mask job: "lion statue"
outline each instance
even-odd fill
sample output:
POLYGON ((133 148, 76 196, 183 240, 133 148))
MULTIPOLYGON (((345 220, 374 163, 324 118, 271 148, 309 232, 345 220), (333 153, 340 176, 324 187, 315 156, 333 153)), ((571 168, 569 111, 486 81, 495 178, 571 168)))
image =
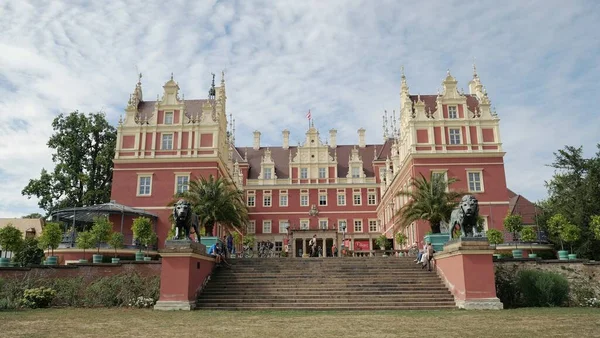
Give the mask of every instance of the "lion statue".
POLYGON ((173 212, 173 216, 175 223, 175 235, 173 239, 190 239, 191 229, 194 229, 196 236, 197 241, 199 241, 200 234, 199 229, 199 221, 198 217, 191 209, 191 205, 187 200, 180 199, 174 206, 173 212))
POLYGON ((449 225, 451 234, 452 236, 456 231, 460 231, 462 237, 473 237, 475 228, 477 228, 478 215, 479 211, 478 200, 472 195, 464 195, 462 198, 457 208, 452 211, 449 225))

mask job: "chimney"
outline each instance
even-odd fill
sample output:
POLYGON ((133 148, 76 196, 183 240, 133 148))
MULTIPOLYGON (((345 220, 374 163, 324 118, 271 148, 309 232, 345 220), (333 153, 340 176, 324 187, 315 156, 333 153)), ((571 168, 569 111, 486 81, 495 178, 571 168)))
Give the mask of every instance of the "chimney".
POLYGON ((332 129, 329 131, 330 137, 330 146, 331 148, 335 148, 337 147, 337 143, 336 139, 337 131, 336 129, 332 129))
POLYGON ((289 149, 289 138, 290 132, 286 129, 285 128, 282 132, 283 137, 283 141, 282 148, 285 149, 289 149))
POLYGON ((358 130, 359 142, 358 144, 360 148, 364 148, 366 146, 365 137, 365 129, 363 128, 361 128, 358 130))
POLYGON ((255 150, 259 150, 260 148, 260 137, 261 133, 260 132, 256 130, 253 134, 254 134, 254 138, 253 149, 255 150))

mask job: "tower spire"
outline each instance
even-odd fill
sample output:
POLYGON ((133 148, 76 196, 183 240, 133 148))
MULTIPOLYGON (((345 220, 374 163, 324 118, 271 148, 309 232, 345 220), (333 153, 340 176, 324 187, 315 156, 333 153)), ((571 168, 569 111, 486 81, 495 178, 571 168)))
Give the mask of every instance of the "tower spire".
POLYGON ((382 127, 383 129, 383 133, 384 141, 387 140, 388 136, 388 132, 387 121, 388 117, 387 116, 387 110, 384 110, 383 121, 382 127))
POLYGON ((392 121, 392 128, 393 138, 397 138, 397 132, 396 117, 395 110, 393 110, 392 121))

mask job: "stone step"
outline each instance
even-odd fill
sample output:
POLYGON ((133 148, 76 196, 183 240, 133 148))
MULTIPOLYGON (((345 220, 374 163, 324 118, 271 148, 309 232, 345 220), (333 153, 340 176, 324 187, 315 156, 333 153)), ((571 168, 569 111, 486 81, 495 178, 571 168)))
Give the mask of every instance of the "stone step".
MULTIPOLYGON (((204 295, 198 300, 202 302, 220 302, 224 301, 245 302, 274 302, 279 301, 302 302, 310 303, 323 301, 322 295, 305 295, 301 296, 281 294, 281 295, 230 295, 219 295, 212 294, 204 295)), ((445 295, 435 294, 426 295, 420 294, 381 294, 379 295, 369 295, 368 300, 372 302, 391 302, 414 301, 428 301, 449 300, 453 301, 453 297, 449 294, 445 295)), ((365 299, 365 295, 340 295, 334 296, 327 294, 327 299, 336 302, 350 302, 361 301, 365 299)))
MULTIPOLYGON (((274 286, 269 286, 243 287, 245 288, 222 285, 214 285, 205 287, 205 292, 211 291, 215 291, 242 292, 256 292, 257 294, 270 291, 273 292, 309 292, 321 294, 327 294, 341 289, 339 288, 313 288, 315 287, 307 288, 284 287, 274 286)), ((365 291, 390 293, 401 292, 413 292, 418 291, 422 292, 437 291, 449 291, 442 285, 438 285, 434 286, 419 286, 397 287, 362 287, 352 288, 346 287, 342 290, 349 292, 356 292, 365 291)))
POLYGON ((250 309, 254 310, 261 309, 275 309, 282 310, 286 309, 293 310, 325 310, 329 309, 342 310, 352 310, 359 309, 368 310, 419 309, 423 309, 456 308, 454 301, 442 302, 420 302, 392 303, 366 302, 342 303, 324 303, 302 304, 295 304, 291 307, 289 303, 281 303, 277 302, 271 303, 197 303, 198 308, 211 309, 250 309))
POLYGON ((377 305, 369 306, 363 305, 359 307, 350 306, 320 307, 300 306, 296 305, 292 306, 282 306, 278 307, 270 306, 263 306, 250 308, 242 306, 216 306, 209 304, 197 304, 197 310, 230 311, 243 311, 247 310, 254 311, 262 311, 260 310, 268 311, 272 310, 285 311, 360 311, 382 311, 386 310, 403 311, 418 311, 441 310, 449 310, 456 309, 456 305, 430 305, 408 306, 404 305, 386 306, 381 306, 377 305))
MULTIPOLYGON (((373 281, 347 282, 337 282, 334 284, 330 281, 308 281, 301 283, 290 281, 274 280, 264 281, 260 283, 252 281, 244 280, 236 281, 238 280, 229 280, 218 284, 233 286, 259 285, 270 286, 300 286, 318 288, 323 285, 332 285, 336 287, 346 286, 351 287, 386 287, 418 286, 421 285, 431 285, 432 281, 422 280, 403 280, 381 281, 371 280, 373 281)), ((213 281, 215 285, 217 282, 213 281)))
MULTIPOLYGON (((451 293, 446 289, 441 287, 438 289, 414 290, 395 290, 391 292, 374 290, 350 291, 344 289, 332 290, 327 291, 326 295, 330 297, 351 297, 355 296, 364 297, 386 297, 394 295, 407 295, 419 297, 425 297, 429 296, 434 297, 438 296, 451 295, 451 293)), ((313 290, 306 290, 302 291, 290 290, 282 291, 264 290, 259 295, 255 291, 241 290, 231 290, 205 289, 202 294, 202 296, 209 296, 238 297, 251 296, 255 297, 266 296, 280 296, 284 297, 293 296, 309 297, 320 296, 324 293, 313 290)))

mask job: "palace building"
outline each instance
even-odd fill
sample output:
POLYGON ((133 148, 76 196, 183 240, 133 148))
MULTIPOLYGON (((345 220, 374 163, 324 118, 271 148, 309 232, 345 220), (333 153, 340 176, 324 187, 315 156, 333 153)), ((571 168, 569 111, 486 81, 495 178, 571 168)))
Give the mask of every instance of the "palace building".
MULTIPOLYGON (((290 145, 290 131, 282 130, 281 146, 271 147, 261 146, 261 131, 254 131, 253 145, 239 146, 235 145, 235 122, 226 111, 227 100, 224 74, 218 87, 213 82, 207 99, 187 100, 179 92, 179 86, 172 78, 163 85, 163 94, 152 101, 144 100, 140 80, 131 95, 123 119, 119 121, 117 143, 114 163, 112 199, 121 204, 146 210, 158 216, 156 227, 160 248, 171 226, 169 219, 172 209, 167 206, 175 193, 186 190, 189 182, 201 176, 225 177, 244 191, 250 215, 247 233, 255 233, 257 241, 271 240, 279 251, 289 242, 295 257, 307 251, 307 241, 316 234, 325 254, 329 255, 333 246, 345 245, 354 250, 374 250, 374 239, 383 233, 389 238, 393 238, 395 214, 407 202, 406 198, 397 196, 397 192, 408 187, 412 178, 434 174, 460 179, 450 188, 467 191, 477 196, 486 228, 502 229, 502 220, 509 210, 509 194, 506 183, 498 117, 491 107, 490 100, 474 68, 473 78, 469 84, 469 94, 459 92, 455 78, 449 72, 442 83, 442 91, 433 95, 417 95, 411 94, 403 71, 401 81, 399 118, 385 114, 383 125, 383 141, 378 144, 366 144, 365 129, 357 129, 356 144, 337 144, 337 130, 331 128, 325 136, 311 123, 301 144, 290 145)), ((430 230, 427 222, 416 222, 405 230, 410 243, 418 241, 430 230)), ((222 235, 223 229, 216 227, 214 235, 222 235)), ((130 239, 129 225, 122 229, 130 239)))

